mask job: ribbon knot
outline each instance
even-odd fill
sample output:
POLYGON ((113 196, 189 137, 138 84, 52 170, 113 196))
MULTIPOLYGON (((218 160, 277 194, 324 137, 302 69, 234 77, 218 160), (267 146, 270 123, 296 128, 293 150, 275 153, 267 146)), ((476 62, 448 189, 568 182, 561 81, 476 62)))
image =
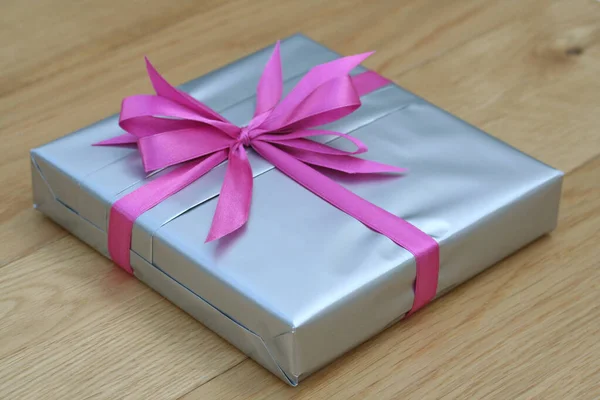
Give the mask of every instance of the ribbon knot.
POLYGON ((250 130, 248 126, 244 126, 246 127, 242 127, 239 138, 239 141, 243 146, 248 147, 252 144, 251 143, 250 130))

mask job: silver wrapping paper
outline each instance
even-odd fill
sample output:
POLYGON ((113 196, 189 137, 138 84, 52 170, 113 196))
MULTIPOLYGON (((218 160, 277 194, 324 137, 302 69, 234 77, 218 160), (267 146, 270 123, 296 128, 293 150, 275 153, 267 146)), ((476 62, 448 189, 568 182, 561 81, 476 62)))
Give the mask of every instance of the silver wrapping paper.
MULTIPOLYGON (((225 172, 224 164, 138 218, 134 229, 130 256, 135 275, 292 386, 300 380, 398 320, 412 307, 415 257, 385 237, 374 232, 289 179, 251 151, 250 158, 255 178, 250 220, 242 231, 213 243, 204 244, 225 172)), ((397 86, 391 84, 363 97, 363 106, 356 112, 327 128, 353 134, 370 147, 364 157, 410 170, 404 177, 351 178, 338 174, 328 174, 357 194, 412 223, 438 241, 441 255, 438 295, 456 286, 555 227, 563 174, 505 144, 397 86)), ((31 151, 35 207, 100 252, 107 256, 107 216, 112 202, 160 174, 146 176, 136 149, 113 147, 92 147, 93 143, 122 133, 116 115, 31 151)), ((243 124, 253 116, 255 86, 272 49, 265 49, 181 86, 184 90, 223 114, 234 123, 243 124)), ((281 42, 285 87, 288 91, 312 66, 338 58, 337 54, 300 34, 281 42)), ((324 138, 336 147, 345 145, 332 138, 324 138)))

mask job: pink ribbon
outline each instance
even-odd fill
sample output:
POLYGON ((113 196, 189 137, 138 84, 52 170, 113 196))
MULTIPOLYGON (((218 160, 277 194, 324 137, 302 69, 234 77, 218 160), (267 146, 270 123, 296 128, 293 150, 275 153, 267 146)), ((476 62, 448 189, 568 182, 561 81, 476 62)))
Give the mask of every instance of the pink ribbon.
POLYGON ((149 172, 175 165, 179 166, 116 201, 109 212, 108 245, 110 256, 124 270, 133 273, 130 263, 131 234, 135 220, 146 211, 201 177, 223 161, 228 160, 226 173, 211 226, 206 241, 218 240, 242 227, 249 218, 252 193, 253 175, 245 147, 250 147, 281 171, 312 192, 412 253, 416 260, 415 298, 410 314, 429 302, 436 294, 439 264, 439 246, 435 240, 411 224, 356 195, 311 166, 316 166, 352 174, 403 172, 400 168, 354 157, 367 151, 367 147, 359 140, 346 134, 313 128, 335 121, 353 112, 361 105, 360 96, 389 84, 388 80, 371 71, 352 77, 348 73, 373 53, 366 53, 341 58, 315 67, 307 73, 286 97, 281 99, 283 85, 279 41, 258 83, 255 115, 246 127, 238 127, 204 104, 172 86, 160 75, 146 58, 148 74, 157 95, 135 95, 123 99, 119 124, 128 133, 96 144, 101 145, 137 144, 145 170, 149 172), (321 135, 337 136, 355 144, 355 151, 343 151, 309 139, 321 135))

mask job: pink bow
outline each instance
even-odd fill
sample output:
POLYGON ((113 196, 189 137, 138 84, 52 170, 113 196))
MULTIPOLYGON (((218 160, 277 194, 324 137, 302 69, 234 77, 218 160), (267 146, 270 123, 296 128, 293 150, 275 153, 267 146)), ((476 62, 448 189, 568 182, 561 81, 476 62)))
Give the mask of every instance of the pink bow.
POLYGON ((130 272, 129 251, 132 224, 138 216, 199 178, 223 161, 229 160, 207 242, 226 236, 243 226, 249 218, 253 181, 253 176, 245 147, 250 147, 281 171, 311 191, 376 231, 385 235, 414 254, 428 257, 437 266, 437 243, 427 235, 405 221, 354 194, 312 167, 317 166, 352 174, 402 172, 400 168, 354 157, 368 149, 361 141, 346 134, 313 128, 338 120, 353 112, 361 105, 360 96, 390 82, 372 71, 352 77, 348 73, 373 53, 366 53, 342 58, 317 66, 308 72, 285 98, 281 100, 283 88, 279 41, 278 41, 258 83, 255 115, 245 127, 238 127, 204 104, 172 86, 146 60, 148 73, 157 95, 134 95, 123 100, 119 125, 128 133, 96 144, 99 145, 137 144, 145 170, 149 172, 180 164, 178 168, 152 181, 116 202, 112 207, 109 222, 109 250, 114 261, 130 272), (357 146, 353 152, 343 151, 309 139, 321 135, 339 136, 357 146))
POLYGON ((244 147, 251 147, 266 159, 303 185, 308 186, 308 182, 295 172, 298 165, 311 164, 348 173, 379 173, 404 171, 399 168, 362 159, 353 156, 367 151, 367 147, 359 140, 343 133, 310 129, 339 119, 355 111, 362 104, 349 72, 372 53, 367 53, 342 58, 313 68, 282 101, 282 72, 278 42, 258 84, 255 115, 246 127, 238 127, 205 105, 169 84, 159 74, 147 60, 148 73, 157 95, 134 95, 123 100, 119 124, 128 134, 97 143, 101 145, 137 143, 146 173, 199 158, 213 166, 227 158, 229 163, 211 228, 206 241, 218 239, 242 227, 249 218, 253 176, 244 147), (335 135, 352 142, 357 148, 352 152, 342 151, 309 139, 320 135, 335 135))

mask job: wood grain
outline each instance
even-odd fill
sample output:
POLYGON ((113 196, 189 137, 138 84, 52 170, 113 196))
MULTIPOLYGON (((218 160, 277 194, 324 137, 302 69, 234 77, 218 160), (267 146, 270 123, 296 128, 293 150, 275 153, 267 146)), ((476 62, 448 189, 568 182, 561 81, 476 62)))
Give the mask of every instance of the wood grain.
POLYGON ((395 76, 398 83, 494 135, 535 157, 565 171, 569 171, 598 154, 600 147, 600 136, 597 128, 600 121, 599 104, 600 82, 598 78, 600 55, 600 4, 592 1, 563 0, 550 2, 540 12, 504 24, 471 41, 442 57, 409 72, 395 76))
POLYGON ((600 3, 592 0, 537 0, 381 1, 349 0, 341 2, 261 0, 203 1, 5 0, 0 35, 0 187, 0 229, 0 399, 108 398, 206 399, 219 398, 559 398, 590 399, 600 397, 600 311, 598 307, 600 239, 600 112, 600 3), (194 78, 299 30, 345 55, 376 48, 378 52, 366 64, 420 95, 515 146, 567 172, 559 229, 449 294, 409 320, 392 327, 292 390, 157 294, 114 268, 111 263, 32 210, 27 150, 118 111, 121 97, 149 89, 139 59, 147 54, 175 84, 194 78))
POLYGON ((4 268, 0 285, 0 314, 2 321, 0 332, 0 398, 13 399, 51 399, 96 397, 105 398, 175 398, 241 362, 245 356, 151 290, 116 268, 106 259, 72 237, 68 236, 4 268))

